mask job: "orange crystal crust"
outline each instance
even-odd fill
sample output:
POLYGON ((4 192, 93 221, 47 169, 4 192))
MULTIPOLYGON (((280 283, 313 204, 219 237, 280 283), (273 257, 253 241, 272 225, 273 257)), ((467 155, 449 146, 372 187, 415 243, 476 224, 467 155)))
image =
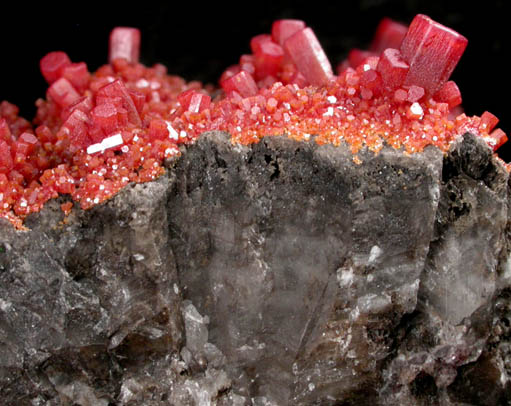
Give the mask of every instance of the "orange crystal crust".
MULTIPOLYGON (((287 56, 271 71, 276 77, 265 78, 257 83, 257 89, 241 96, 232 80, 227 94, 196 82, 187 83, 179 77, 168 75, 163 65, 147 67, 137 62, 118 58, 89 75, 81 63, 80 69, 70 70, 71 62, 59 53, 58 61, 64 61, 62 72, 69 72, 64 82, 51 65, 51 84, 46 100, 38 99, 34 126, 18 116, 18 108, 6 102, 0 103, 0 217, 6 218, 17 228, 23 229, 23 219, 31 213, 39 211, 48 200, 66 193, 85 210, 112 197, 130 182, 148 182, 164 173, 163 160, 179 155, 179 144, 192 144, 204 132, 215 130, 230 132, 233 143, 248 144, 258 142, 263 136, 282 135, 304 142, 313 140, 319 144, 349 144, 356 163, 361 162, 355 154, 364 146, 376 153, 386 144, 409 153, 419 152, 431 144, 445 152, 457 137, 467 132, 480 136, 495 150, 507 139, 501 129, 493 130, 498 120, 491 113, 485 112, 482 117, 452 116, 452 106, 424 93, 423 87, 413 86, 399 87, 391 77, 392 86, 384 83, 378 70, 379 56, 369 56, 355 69, 347 67, 327 81, 321 71, 323 86, 303 86, 303 77, 287 56)), ((241 72, 251 81, 253 77, 245 70, 231 66, 221 80, 228 80, 241 72)), ((240 83, 241 89, 253 89, 254 83, 240 83)), ((68 214, 73 204, 62 205, 63 211, 68 214)), ((268 71, 268 63, 258 62, 268 71)))

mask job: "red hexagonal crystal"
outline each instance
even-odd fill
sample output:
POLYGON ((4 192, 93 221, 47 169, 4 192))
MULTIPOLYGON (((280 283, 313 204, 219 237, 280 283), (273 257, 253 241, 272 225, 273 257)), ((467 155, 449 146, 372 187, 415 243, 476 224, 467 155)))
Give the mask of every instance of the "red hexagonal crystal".
POLYGON ((48 89, 48 93, 51 97, 61 108, 65 108, 69 106, 79 99, 80 95, 68 80, 64 78, 60 78, 51 85, 48 89))
MULTIPOLYGON (((121 125, 123 121, 128 121, 122 118, 127 119, 126 109, 120 108, 111 103, 106 102, 102 104, 95 107, 91 112, 91 116, 94 126, 98 127, 102 129, 105 136, 113 132, 121 125), (123 111, 124 113, 124 118, 123 115, 123 111)), ((98 140, 96 135, 93 140, 95 142, 100 142, 102 139, 98 140)))
POLYGON ((377 70, 381 75, 385 86, 391 89, 394 89, 402 85, 408 72, 409 66, 402 58, 401 54, 398 49, 388 48, 381 55, 377 66, 377 70))
POLYGON ((0 173, 8 174, 12 169, 13 167, 13 161, 11 155, 11 149, 9 145, 4 141, 0 139, 0 173))
POLYGON ((497 124, 498 124, 499 120, 496 116, 491 113, 487 111, 485 111, 481 116, 481 122, 480 126, 481 130, 485 130, 489 132, 493 130, 497 124))
POLYGON ((108 59, 111 64, 114 59, 123 58, 132 63, 137 63, 139 59, 140 49, 140 32, 138 29, 129 27, 115 27, 110 34, 109 49, 109 57, 108 59))
POLYGON ((236 92, 243 97, 248 97, 257 94, 258 90, 257 86, 254 80, 250 74, 244 71, 242 71, 221 82, 221 86, 227 95, 231 92, 236 92))
POLYGON ((23 150, 26 156, 30 155, 34 150, 35 148, 39 143, 38 139, 32 134, 27 132, 23 132, 19 137, 17 141, 17 144, 16 151, 18 151, 20 146, 22 145, 23 150))
POLYGON ((129 122, 140 127, 142 122, 137 109, 131 97, 129 92, 124 83, 120 78, 99 89, 96 95, 96 102, 98 105, 104 102, 118 103, 127 111, 129 122))
POLYGON ((349 64, 352 68, 356 68, 362 64, 364 60, 365 60, 370 57, 376 55, 372 52, 363 50, 356 48, 349 50, 348 57, 349 64))
POLYGON ((93 107, 92 97, 90 96, 83 96, 75 101, 75 102, 66 108, 62 111, 61 116, 62 121, 66 121, 69 116, 75 109, 81 110, 82 112, 87 113, 91 111, 93 107))
POLYGON ((260 42, 257 50, 254 54, 255 80, 261 80, 268 76, 276 76, 280 68, 284 56, 284 52, 281 46, 271 41, 260 42))
POLYGON ((492 145, 489 145, 492 147, 493 151, 495 151, 501 147, 502 145, 508 141, 508 138, 504 131, 499 128, 493 131, 490 135, 493 141, 492 145))
POLYGON ((178 100, 185 111, 196 113, 201 112, 210 106, 211 100, 211 96, 201 93, 200 93, 193 89, 190 89, 178 95, 178 100))
POLYGON ((240 69, 245 71, 251 74, 252 75, 254 75, 255 71, 254 60, 254 55, 249 54, 245 54, 240 57, 239 65, 240 69))
POLYGON ((74 63, 64 67, 62 71, 62 77, 66 78, 78 91, 82 91, 86 89, 90 78, 90 73, 88 72, 87 65, 83 62, 78 63, 74 63))
POLYGON ((149 124, 149 135, 152 140, 161 139, 168 137, 169 133, 168 127, 166 122, 164 120, 158 119, 153 119, 149 124))
POLYGON ((461 93, 458 87, 454 81, 447 81, 440 90, 435 93, 433 97, 437 101, 447 103, 451 109, 461 104, 462 100, 461 93))
POLYGON ((399 48, 407 32, 408 28, 407 26, 403 24, 386 17, 382 19, 377 28, 369 50, 378 54, 389 48, 399 48))
POLYGON ((12 142, 12 135, 9 126, 5 118, 0 118, 0 140, 2 140, 8 143, 12 142))
POLYGON ((272 38, 274 42, 279 44, 282 46, 287 39, 298 31, 303 30, 306 26, 305 22, 301 20, 291 19, 284 19, 275 21, 272 26, 272 38))
POLYGON ((43 76, 48 83, 51 84, 61 77, 63 72, 64 68, 70 65, 71 61, 66 53, 61 51, 54 51, 56 52, 51 52, 44 56, 40 61, 40 69, 43 76))
POLYGON ((412 103, 419 101, 425 94, 425 91, 423 87, 413 85, 408 87, 408 91, 407 98, 406 100, 412 103))
POLYGON ((250 47, 253 54, 254 54, 260 50, 262 44, 270 42, 270 43, 273 42, 270 34, 261 34, 253 37, 252 38, 250 42, 250 47))
POLYGON ((433 95, 446 83, 464 51, 467 45, 467 39, 455 31, 436 22, 424 15, 419 14, 414 18, 400 47, 403 57, 410 67, 409 71, 405 80, 405 85, 416 85, 424 88, 429 95, 433 95))
POLYGON ((87 126, 89 119, 87 115, 83 112, 79 110, 74 110, 65 122, 63 123, 60 131, 64 131, 66 134, 70 142, 70 149, 74 151, 86 148, 86 147, 92 143, 91 139, 88 135, 87 126))
POLYGON ((319 86, 328 84, 333 79, 333 74, 331 65, 322 47, 312 29, 308 27, 296 32, 284 42, 284 50, 291 58, 295 64, 298 70, 306 79, 310 84, 319 86))
POLYGON ((241 69, 239 65, 231 65, 225 70, 224 71, 220 77, 218 84, 219 83, 221 87, 222 85, 222 83, 226 80, 230 78, 241 71, 241 69))

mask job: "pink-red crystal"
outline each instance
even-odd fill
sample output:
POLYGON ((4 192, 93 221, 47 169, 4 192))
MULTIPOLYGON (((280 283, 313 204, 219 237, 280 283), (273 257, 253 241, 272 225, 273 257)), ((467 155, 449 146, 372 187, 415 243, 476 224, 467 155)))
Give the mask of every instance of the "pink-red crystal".
POLYGON ((64 78, 60 78, 53 83, 48 89, 48 95, 62 108, 68 107, 78 100, 80 96, 78 92, 68 80, 64 78))
POLYGON ((261 80, 268 76, 276 77, 279 71, 284 56, 284 52, 281 46, 272 41, 264 41, 259 44, 255 52, 253 61, 255 69, 255 80, 261 80))
POLYGON ((382 19, 378 26, 369 50, 378 54, 384 51, 385 49, 390 48, 398 49, 400 46, 407 32, 408 28, 407 26, 403 24, 386 17, 382 19))
POLYGON ((493 142, 490 146, 492 147, 493 151, 495 151, 501 147, 502 145, 508 141, 508 138, 504 131, 499 128, 491 132, 489 136, 493 141, 493 142))
POLYGON ((432 96, 437 101, 447 103, 451 109, 460 105, 462 101, 461 93, 458 87, 454 81, 448 81, 432 96))
POLYGON ((408 64, 403 60, 400 51, 397 49, 389 48, 384 50, 381 56, 376 69, 380 74, 383 80, 385 86, 391 89, 394 89, 402 85, 405 79, 409 69, 408 64))
POLYGON ((467 46, 467 39, 458 33, 436 22, 424 15, 419 14, 413 20, 400 47, 403 57, 410 67, 404 85, 416 85, 424 88, 428 95, 432 95, 442 88, 449 78, 467 46))
POLYGON ((82 92, 87 88, 90 78, 90 73, 88 72, 87 65, 83 62, 78 63, 73 63, 68 65, 63 68, 62 73, 62 77, 66 78, 73 86, 77 91, 82 92))
POLYGON ((127 111, 129 122, 136 126, 141 126, 142 124, 137 108, 129 92, 124 83, 121 79, 118 79, 108 84, 107 84, 99 89, 96 95, 96 104, 100 105, 101 103, 109 102, 123 108, 127 111))
POLYGON ((200 93, 193 89, 190 89, 178 95, 178 100, 185 111, 188 111, 192 113, 198 113, 203 111, 209 107, 211 102, 211 96, 201 93, 200 93))
POLYGON ((487 111, 485 111, 481 116, 481 125, 480 123, 481 130, 491 132, 495 127, 498 124, 499 120, 495 115, 487 111))
POLYGON ((257 85, 254 80, 250 74, 244 71, 240 71, 240 72, 223 81, 221 84, 222 87, 226 93, 236 92, 243 97, 248 97, 257 94, 258 90, 257 85))
POLYGON ((305 28, 306 26, 305 22, 301 20, 291 19, 284 19, 275 21, 272 26, 272 38, 274 42, 282 46, 287 39, 288 38, 297 32, 305 28))
POLYGON ((43 76, 48 83, 51 84, 61 77, 62 77, 63 71, 67 66, 71 65, 71 61, 66 53, 59 51, 49 53, 42 58, 40 62, 40 69, 43 76))
POLYGON ((307 27, 297 32, 288 38, 284 43, 284 49, 291 58, 299 71, 310 84, 317 86, 323 86, 329 83, 333 78, 333 72, 329 61, 324 51, 315 34, 311 28, 307 27))
POLYGON ((138 63, 140 52, 140 43, 141 37, 139 29, 128 27, 117 27, 110 33, 109 52, 109 62, 112 63, 115 59, 122 58, 126 60, 130 63, 138 63))
POLYGON ((3 173, 9 173, 13 167, 13 163, 11 155, 11 149, 9 145, 4 140, 0 140, 0 174, 3 173))
MULTIPOLYGON (((222 75, 220 82, 223 92, 169 75, 163 66, 145 67, 137 62, 139 37, 128 38, 128 56, 113 57, 110 63, 91 75, 84 63, 73 63, 61 55, 51 64, 51 58, 41 65, 50 83, 47 100, 38 100, 34 129, 27 120, 18 116, 18 107, 6 102, 0 103, 0 217, 6 218, 19 228, 23 228, 22 219, 29 214, 40 210, 46 201, 66 192, 85 209, 109 199, 130 182, 150 181, 163 174, 163 159, 179 154, 178 145, 193 142, 206 130, 230 131, 233 143, 257 143, 263 136, 284 134, 296 140, 309 140, 312 133, 316 143, 348 144, 355 155, 363 146, 377 152, 386 144, 413 154, 432 144, 446 152, 453 140, 468 131, 483 138, 494 151, 507 140, 506 134, 495 127, 499 120, 487 111, 480 117, 467 117, 458 105, 459 89, 440 74, 439 82, 442 86, 433 94, 419 81, 409 81, 411 64, 397 49, 398 33, 388 21, 379 28, 372 47, 385 47, 381 55, 373 50, 352 52, 353 69, 346 61, 337 78, 333 76, 330 65, 313 32, 303 22, 291 23, 281 20, 272 26, 272 35, 257 35, 251 42, 252 54, 240 56, 239 64, 228 68, 222 75)), ((446 32, 435 33, 440 25, 434 22, 431 31, 416 28, 409 42, 417 41, 422 50, 411 55, 432 58, 438 54, 441 61, 424 76, 435 81, 441 65, 451 67, 436 42, 446 32)), ((63 210, 68 213, 72 205, 66 205, 63 210)), ((447 45, 448 54, 455 46, 447 45)), ((111 42, 111 54, 116 45, 111 42)))
POLYGON ((356 68, 359 66, 368 58, 375 55, 373 52, 359 49, 357 48, 353 48, 348 54, 348 58, 349 64, 352 68, 356 68))

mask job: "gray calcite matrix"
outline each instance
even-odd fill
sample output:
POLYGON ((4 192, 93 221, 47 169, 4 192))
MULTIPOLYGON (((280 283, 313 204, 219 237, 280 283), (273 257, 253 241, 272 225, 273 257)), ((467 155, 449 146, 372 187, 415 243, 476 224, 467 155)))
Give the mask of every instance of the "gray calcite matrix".
POLYGON ((445 155, 432 146, 412 156, 386 146, 379 154, 362 151, 356 164, 348 147, 293 141, 283 137, 268 137, 251 146, 232 145, 227 133, 210 133, 188 148, 156 182, 130 185, 109 201, 85 212, 75 208, 65 220, 57 199, 25 222, 30 231, 22 232, 0 219, 0 397, 2 405, 58 406, 165 405, 257 406, 289 405, 511 405, 511 280, 509 208, 509 174, 484 143, 467 133, 445 155))

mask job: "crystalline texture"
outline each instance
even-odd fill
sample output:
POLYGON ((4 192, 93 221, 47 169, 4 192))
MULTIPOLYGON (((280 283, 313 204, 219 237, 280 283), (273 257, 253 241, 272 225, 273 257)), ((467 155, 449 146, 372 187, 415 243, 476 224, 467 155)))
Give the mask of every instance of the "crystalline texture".
POLYGON ((447 81, 437 93, 435 93, 434 98, 437 101, 447 103, 451 109, 461 104, 462 100, 460 91, 458 87, 454 81, 447 81))
POLYGON ((210 96, 196 91, 191 89, 178 95, 178 100, 183 108, 187 111, 194 113, 201 112, 210 106, 211 100, 210 96))
POLYGON ((332 79, 333 75, 332 69, 329 61, 322 47, 312 29, 308 27, 297 32, 287 39, 284 44, 284 49, 289 55, 300 72, 310 84, 319 86, 326 85, 332 79))
POLYGON ((51 85, 48 90, 48 93, 55 102, 62 108, 68 107, 80 98, 80 95, 68 80, 64 78, 60 78, 51 85))
POLYGON ((74 63, 64 67, 62 71, 62 77, 66 78, 74 87, 80 91, 85 90, 88 84, 90 77, 90 73, 88 72, 87 65, 83 62, 78 63, 74 63))
POLYGON ((495 115, 487 111, 485 111, 481 116, 481 126, 483 130, 492 131, 497 124, 498 124, 499 120, 495 115))
POLYGON ((388 48, 382 54, 378 63, 376 70, 380 73, 384 83, 388 88, 394 89, 400 86, 404 81, 408 72, 409 68, 408 64, 403 59, 398 49, 388 48))
POLYGON ((284 52, 281 46, 270 40, 262 42, 258 45, 257 49, 254 55, 255 79, 259 80, 269 76, 276 76, 280 67, 284 56, 284 52))
POLYGON ((363 61, 372 56, 374 56, 374 52, 362 50, 360 49, 355 48, 349 51, 348 57, 349 65, 354 68, 358 67, 359 65, 363 63, 363 61))
POLYGON ((499 128, 493 131, 490 135, 490 136, 494 141, 492 145, 491 146, 493 150, 494 151, 495 151, 500 148, 503 144, 507 142, 508 138, 504 131, 499 128))
POLYGON ((405 85, 417 85, 423 87, 430 96, 437 92, 446 83, 462 55, 467 45, 467 39, 456 32, 436 22, 424 15, 417 15, 412 22, 400 48, 403 57, 410 67, 409 71, 405 80, 405 85))
POLYGON ((5 141, 1 140, 0 141, 0 173, 9 173, 10 171, 13 167, 13 163, 11 155, 11 151, 10 147, 5 141))
POLYGON ((250 74, 244 71, 238 73, 225 80, 221 83, 222 87, 227 94, 230 92, 236 92, 243 97, 248 97, 257 94, 258 90, 257 86, 254 80, 250 74))
POLYGON ((274 41, 282 46, 287 39, 288 38, 297 32, 305 28, 306 26, 305 22, 301 20, 289 19, 275 21, 272 26, 272 37, 274 41))
POLYGON ((111 63, 114 59, 123 58, 132 63, 138 63, 140 51, 140 32, 137 28, 123 27, 116 27, 111 33, 109 47, 109 62, 111 63))
POLYGON ((40 62, 40 69, 43 76, 48 83, 51 84, 61 77, 63 73, 63 71, 67 66, 71 65, 71 61, 66 53, 59 51, 49 53, 42 58, 40 62))
POLYGON ((96 102, 98 105, 104 102, 109 101, 119 100, 121 105, 128 113, 128 118, 129 122, 137 126, 141 126, 142 124, 139 114, 130 94, 122 80, 118 79, 102 87, 98 92, 96 96, 96 102))

